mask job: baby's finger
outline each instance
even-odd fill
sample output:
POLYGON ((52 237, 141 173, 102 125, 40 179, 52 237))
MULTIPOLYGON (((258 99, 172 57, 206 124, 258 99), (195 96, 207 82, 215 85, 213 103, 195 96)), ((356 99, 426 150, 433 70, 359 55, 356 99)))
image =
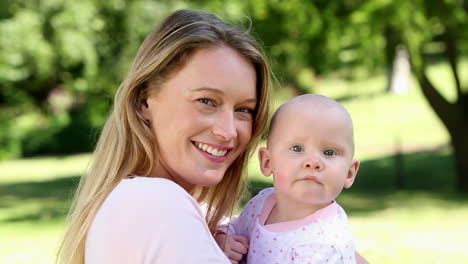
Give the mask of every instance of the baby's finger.
POLYGON ((241 243, 248 248, 249 246, 249 242, 247 238, 243 236, 241 236, 233 235, 232 238, 236 241, 241 243))
POLYGON ((242 255, 247 253, 248 249, 243 243, 239 242, 235 241, 237 242, 232 243, 231 246, 231 250, 238 253, 242 254, 242 255))
POLYGON ((242 258, 243 256, 244 255, 233 251, 229 251, 231 252, 227 253, 227 257, 232 261, 230 262, 234 261, 239 262, 242 258))

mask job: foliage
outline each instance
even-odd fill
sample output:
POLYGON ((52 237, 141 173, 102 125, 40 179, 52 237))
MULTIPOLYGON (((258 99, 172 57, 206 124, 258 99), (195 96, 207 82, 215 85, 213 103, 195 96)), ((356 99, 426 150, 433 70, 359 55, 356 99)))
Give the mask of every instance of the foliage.
POLYGON ((68 153, 92 150, 95 139, 95 134, 99 132, 110 106, 111 99, 118 84, 123 78, 139 45, 148 32, 175 7, 167 1, 97 1, 93 0, 71 1, 48 0, 40 1, 3 1, 0 16, 0 103, 0 159, 10 157, 43 153, 68 153))
POLYGON ((413 1, 398 0, 314 1, 266 1, 248 6, 255 18, 254 23, 271 54, 277 59, 279 72, 284 73, 285 84, 300 93, 313 91, 321 75, 342 70, 347 78, 358 76, 360 68, 367 68, 365 78, 381 69, 389 71, 397 45, 403 45, 408 48, 415 77, 427 101, 446 128, 450 136, 454 152, 458 178, 456 184, 460 191, 468 192, 468 164, 466 160, 468 152, 468 85, 463 83, 460 67, 461 60, 466 57, 468 50, 468 2, 448 0, 432 1, 417 0, 413 1), (435 86, 427 71, 430 64, 446 62, 451 68, 452 81, 442 85, 454 87, 456 92, 455 100, 451 101, 443 97, 440 86, 435 86))
MULTIPOLYGON (((331 73, 347 80, 369 78, 390 69, 397 45, 404 44, 409 50, 416 78, 430 105, 446 127, 452 140, 459 171, 468 171, 462 160, 468 151, 468 141, 463 135, 468 133, 468 92, 458 64, 466 56, 468 49, 468 2, 464 0, 413 1, 397 0, 363 0, 341 1, 259 0, 255 1, 195 0, 191 1, 115 0, 106 1, 90 0, 71 1, 57 0, 19 1, 3 1, 0 15, 0 159, 44 153, 67 153, 91 150, 109 109, 116 88, 124 77, 141 42, 151 29, 173 10, 181 8, 193 8, 214 12, 227 21, 249 28, 263 43, 273 62, 273 68, 283 87, 291 88, 295 94, 317 91, 321 80, 331 73), (456 97, 444 98, 441 88, 433 85, 439 78, 428 77, 428 65, 441 62, 449 63, 453 78, 446 85, 454 84, 456 97)), ((458 183, 468 187, 468 176, 464 176, 467 180, 458 183)))

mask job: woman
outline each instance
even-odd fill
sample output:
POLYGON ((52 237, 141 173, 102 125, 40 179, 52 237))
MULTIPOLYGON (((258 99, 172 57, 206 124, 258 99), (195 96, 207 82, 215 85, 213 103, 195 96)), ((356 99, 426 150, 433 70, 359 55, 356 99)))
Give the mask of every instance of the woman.
POLYGON ((69 217, 70 224, 60 250, 60 263, 229 263, 211 235, 221 218, 231 212, 243 185, 243 177, 248 157, 255 148, 267 121, 269 93, 269 67, 260 46, 249 34, 223 22, 211 14, 182 10, 172 14, 146 38, 139 50, 129 74, 118 89, 112 110, 99 139, 88 175, 81 180, 69 217), (206 221, 197 203, 208 203, 206 221))

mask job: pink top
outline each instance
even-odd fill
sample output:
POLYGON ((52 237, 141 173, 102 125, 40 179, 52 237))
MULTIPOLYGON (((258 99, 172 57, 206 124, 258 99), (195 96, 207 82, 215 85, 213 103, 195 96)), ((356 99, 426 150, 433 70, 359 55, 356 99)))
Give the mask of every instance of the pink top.
POLYGON ((205 221, 204 215, 195 199, 182 188, 173 182, 165 179, 137 177, 135 178, 122 180, 110 194, 99 209, 92 223, 87 235, 85 254, 85 262, 89 264, 100 263, 140 263, 163 264, 168 263, 195 264, 204 263, 209 264, 230 263, 213 238, 205 221))
POLYGON ((355 264, 355 248, 353 238, 349 226, 346 214, 342 208, 335 202, 302 219, 274 224, 264 225, 276 202, 273 188, 269 188, 262 191, 247 204, 239 217, 233 218, 229 224, 229 233, 245 236, 249 239, 250 245, 247 260, 247 264, 278 263, 316 263, 338 263, 355 264))

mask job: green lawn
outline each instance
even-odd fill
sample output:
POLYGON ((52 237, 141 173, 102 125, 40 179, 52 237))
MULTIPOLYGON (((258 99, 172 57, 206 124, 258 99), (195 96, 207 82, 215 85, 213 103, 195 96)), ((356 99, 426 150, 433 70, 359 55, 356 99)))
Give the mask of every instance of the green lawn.
MULTIPOLYGON (((358 251, 371 263, 391 264, 397 263, 452 264, 464 263, 468 258, 466 247, 468 240, 468 195, 457 195, 453 190, 454 181, 453 170, 451 164, 452 158, 447 151, 443 150, 431 152, 406 154, 404 157, 411 166, 403 169, 404 183, 405 188, 401 190, 396 189, 396 178, 395 169, 392 163, 393 157, 382 157, 362 161, 360 172, 353 187, 343 192, 337 200, 347 211, 355 237, 358 251)), ((252 173, 251 184, 252 194, 264 188, 271 186, 270 178, 266 178, 258 173, 252 173)), ((257 165, 252 163, 250 171, 256 171, 257 165)))
POLYGON ((0 263, 53 263, 60 238, 63 232, 63 221, 68 209, 73 187, 77 184, 79 176, 85 169, 89 155, 76 155, 63 158, 59 157, 40 158, 1 162, 0 167, 0 263))
MULTIPOLYGON (((354 186, 342 194, 338 200, 348 212, 359 250, 371 263, 442 263, 447 264, 464 263, 468 258, 466 247, 468 241, 468 196, 454 194, 455 176, 447 132, 424 100, 416 84, 408 94, 403 96, 390 95, 383 92, 385 84, 383 77, 378 75, 363 81, 348 82, 335 78, 323 79, 315 83, 314 92, 336 98, 349 109, 355 122, 357 151, 356 156, 362 160, 361 168, 354 186)), ((64 228, 63 223, 71 198, 72 192, 89 161, 89 154, 61 157, 46 157, 0 162, 0 263, 52 263, 64 228)), ((271 179, 260 175, 256 155, 249 164, 250 188, 252 193, 271 185, 271 179)), ((292 95, 279 90, 273 102, 277 105, 292 95)), ((446 67, 439 65, 431 69, 432 76, 448 71, 446 67)), ((454 94, 451 86, 444 86, 442 93, 451 100, 454 94)), ((436 84, 451 83, 443 78, 436 78, 436 84)), ((464 61, 464 69, 468 68, 464 61)))
MULTIPOLYGON (((339 198, 339 202, 348 212, 359 250, 371 263, 461 263, 463 259, 468 259, 468 253, 464 245, 468 244, 468 196, 453 194, 451 186, 454 180, 448 176, 452 173, 450 153, 444 149, 429 153, 417 153, 407 154, 404 158, 416 166, 407 168, 409 175, 405 182, 407 190, 396 190, 392 185, 395 178, 392 172, 392 157, 382 157, 362 161, 362 169, 353 188, 344 192, 339 198), (430 171, 437 172, 436 176, 428 177, 430 171), (424 167, 418 160, 426 161, 424 167)), ((0 263, 52 263, 63 231, 63 222, 71 195, 71 190, 77 184, 78 176, 86 166, 89 155, 80 155, 63 158, 43 158, 4 162, 0 166, 0 263)), ((252 162, 249 169, 251 177, 251 192, 255 193, 271 184, 270 179, 259 175, 257 162, 252 162)))

